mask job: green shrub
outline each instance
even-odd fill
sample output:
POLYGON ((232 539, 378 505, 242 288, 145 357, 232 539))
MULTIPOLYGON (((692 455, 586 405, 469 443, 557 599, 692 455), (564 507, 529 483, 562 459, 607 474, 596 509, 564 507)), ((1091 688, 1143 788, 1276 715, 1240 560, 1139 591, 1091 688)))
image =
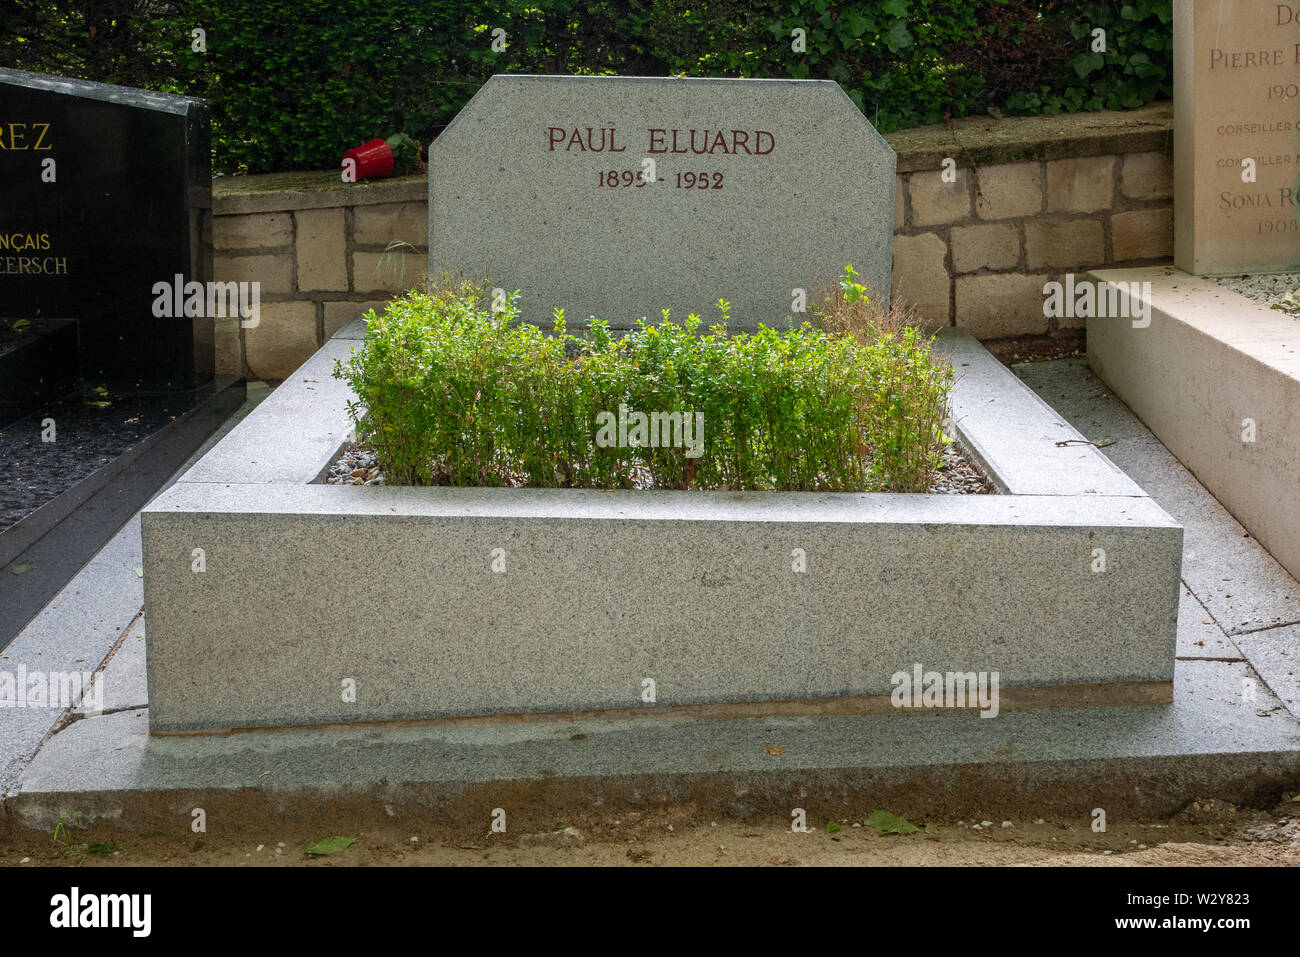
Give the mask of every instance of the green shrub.
POLYGON ((924 491, 943 454, 941 429, 952 371, 930 354, 930 341, 911 327, 865 335, 830 331, 807 323, 793 330, 727 334, 730 305, 720 299, 721 321, 702 333, 698 315, 676 324, 665 313, 656 325, 643 320, 624 336, 611 335, 605 323, 594 319, 586 337, 570 335, 559 310, 552 334, 517 320, 514 294, 496 313, 486 306, 481 285, 448 283, 392 302, 383 314, 369 313, 366 345, 334 370, 358 396, 351 408, 360 441, 375 450, 390 482, 398 484, 526 485, 539 487, 924 491), (668 421, 664 444, 619 445, 599 442, 600 426, 623 407, 627 416, 657 413, 668 421), (702 420, 703 436, 691 431, 702 420))

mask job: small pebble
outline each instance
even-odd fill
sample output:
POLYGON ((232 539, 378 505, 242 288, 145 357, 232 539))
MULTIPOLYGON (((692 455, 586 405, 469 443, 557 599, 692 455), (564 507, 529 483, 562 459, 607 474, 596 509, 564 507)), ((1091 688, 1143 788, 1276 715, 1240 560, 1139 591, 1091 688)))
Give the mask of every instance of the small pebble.
POLYGON ((1006 820, 1001 823, 1002 828, 1010 828, 1014 826, 1010 820, 1006 820))
POLYGON ((1270 307, 1279 306, 1279 312, 1300 317, 1300 276, 1293 272, 1234 277, 1221 277, 1212 279, 1213 282, 1270 307))
MULTIPOLYGON (((988 486, 980 474, 954 445, 943 448, 941 468, 931 473, 929 491, 933 494, 953 495, 964 494, 991 494, 993 489, 988 486)), ((387 485, 376 455, 373 451, 359 449, 354 446, 342 452, 329 469, 325 480, 327 484, 344 485, 387 485)))

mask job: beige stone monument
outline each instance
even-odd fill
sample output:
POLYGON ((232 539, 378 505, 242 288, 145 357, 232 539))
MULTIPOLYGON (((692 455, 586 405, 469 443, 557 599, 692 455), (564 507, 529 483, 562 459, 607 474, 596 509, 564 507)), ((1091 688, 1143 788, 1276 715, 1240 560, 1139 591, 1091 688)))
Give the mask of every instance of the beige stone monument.
POLYGON ((1175 85, 1175 265, 1196 275, 1273 272, 1300 268, 1300 0, 1174 0, 1175 85))

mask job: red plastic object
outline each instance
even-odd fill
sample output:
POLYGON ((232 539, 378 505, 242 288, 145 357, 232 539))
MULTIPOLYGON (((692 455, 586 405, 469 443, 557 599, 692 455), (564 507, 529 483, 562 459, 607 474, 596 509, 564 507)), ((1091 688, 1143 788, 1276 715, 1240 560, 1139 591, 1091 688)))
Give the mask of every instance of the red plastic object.
POLYGON ((378 138, 357 147, 348 150, 344 153, 343 160, 353 159, 356 165, 355 175, 358 181, 368 178, 379 178, 393 175, 395 163, 394 155, 384 139, 378 138))

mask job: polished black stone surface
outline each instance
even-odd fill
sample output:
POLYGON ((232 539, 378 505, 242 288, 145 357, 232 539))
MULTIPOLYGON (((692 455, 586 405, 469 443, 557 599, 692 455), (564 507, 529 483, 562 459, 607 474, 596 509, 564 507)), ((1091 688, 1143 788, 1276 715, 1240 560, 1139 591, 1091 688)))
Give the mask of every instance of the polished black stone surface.
POLYGON ((209 218, 211 205, 208 111, 201 100, 0 69, 0 649, 128 521, 243 399, 243 380, 213 377, 213 325, 211 317, 155 312, 163 283, 173 304, 186 283, 212 280, 209 218))
POLYGON ((0 525, 17 518, 16 523, 0 529, 0 651, 166 482, 245 400, 244 380, 222 376, 191 393, 171 396, 108 393, 70 394, 0 431, 0 525), (43 443, 40 435, 43 419, 53 419, 57 425, 56 442, 43 443))
POLYGON ((68 390, 77 380, 78 358, 77 323, 72 320, 0 320, 0 427, 36 409, 50 398, 68 390))
MULTIPOLYGON (((213 378, 212 322, 210 318, 154 316, 155 284, 211 280, 211 254, 202 241, 202 217, 211 207, 208 111, 202 100, 0 69, 0 319, 76 320, 77 376, 81 387, 170 391, 193 389, 213 378)), ((0 381, 0 394, 24 385, 10 377, 0 381)))
POLYGON ((156 394, 94 392, 64 394, 23 418, 0 427, 0 533, 192 409, 196 403, 192 393, 156 394))

